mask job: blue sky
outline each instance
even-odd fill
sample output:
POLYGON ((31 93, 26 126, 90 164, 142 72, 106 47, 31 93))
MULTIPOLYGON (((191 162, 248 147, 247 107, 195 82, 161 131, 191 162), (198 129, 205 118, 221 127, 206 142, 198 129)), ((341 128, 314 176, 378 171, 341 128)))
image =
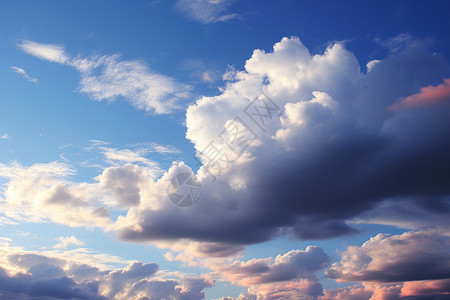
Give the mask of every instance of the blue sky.
POLYGON ((331 1, 257 0, 19 1, 0 2, 0 83, 0 258, 0 299, 351 299, 436 299, 450 294, 449 224, 450 204, 449 116, 450 98, 449 60, 450 48, 450 5, 445 1, 331 1))

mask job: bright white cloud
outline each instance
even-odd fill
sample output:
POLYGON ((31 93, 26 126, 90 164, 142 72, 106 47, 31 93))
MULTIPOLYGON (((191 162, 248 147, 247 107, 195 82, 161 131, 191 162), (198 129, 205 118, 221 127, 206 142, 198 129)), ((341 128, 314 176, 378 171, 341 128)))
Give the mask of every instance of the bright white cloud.
POLYGON ((31 77, 24 69, 14 66, 9 67, 16 73, 20 75, 24 78, 31 82, 36 83, 38 83, 38 79, 31 77))

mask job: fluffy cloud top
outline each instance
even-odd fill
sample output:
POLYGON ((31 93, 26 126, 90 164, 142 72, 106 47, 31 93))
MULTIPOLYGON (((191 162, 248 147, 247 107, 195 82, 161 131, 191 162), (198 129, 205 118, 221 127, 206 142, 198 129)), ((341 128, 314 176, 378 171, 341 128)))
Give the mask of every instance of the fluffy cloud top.
POLYGON ((360 247, 351 246, 341 254, 342 258, 340 262, 336 263, 328 270, 327 275, 339 281, 365 281, 386 282, 407 281, 437 279, 446 279, 450 278, 450 238, 447 236, 440 236, 434 232, 407 232, 401 235, 393 236, 380 234, 366 242, 360 247))
POLYGON ((92 255, 87 255, 82 261, 72 254, 63 255, 56 253, 40 254, 24 250, 18 247, 3 243, 0 247, 0 253, 2 254, 0 272, 0 299, 112 299, 116 300, 127 299, 172 299, 176 300, 187 299, 204 299, 204 289, 211 286, 211 281, 202 278, 185 276, 164 279, 164 273, 159 271, 158 265, 151 263, 133 262, 122 268, 117 268, 100 267, 91 263, 93 261, 99 262, 99 257, 92 255))
POLYGON ((220 275, 226 278, 230 282, 245 286, 275 282, 288 281, 295 279, 312 277, 313 273, 325 267, 329 264, 329 257, 325 254, 321 248, 310 246, 305 251, 293 250, 283 255, 279 255, 274 259, 253 259, 246 262, 236 261, 229 265, 218 266, 216 270, 220 275))

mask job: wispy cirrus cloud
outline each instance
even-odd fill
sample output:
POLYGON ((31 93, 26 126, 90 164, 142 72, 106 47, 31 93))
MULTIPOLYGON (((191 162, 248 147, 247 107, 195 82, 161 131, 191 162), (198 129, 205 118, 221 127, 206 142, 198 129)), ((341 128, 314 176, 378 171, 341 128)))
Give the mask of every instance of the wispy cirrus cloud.
POLYGON ((10 66, 11 70, 20 75, 24 78, 33 83, 38 83, 38 81, 37 79, 32 77, 23 69, 15 66, 10 66))
POLYGON ((188 98, 191 88, 189 85, 181 84, 171 77, 151 71, 144 62, 137 60, 121 60, 119 55, 108 55, 85 57, 72 57, 66 53, 64 46, 53 44, 43 44, 25 40, 18 44, 18 47, 28 54, 35 56, 41 59, 66 65, 75 68, 81 74, 80 91, 86 94, 92 99, 98 101, 113 101, 120 97, 125 98, 130 104, 136 108, 157 114, 166 114, 174 110, 179 108, 178 102, 182 99, 188 98))
POLYGON ((205 24, 220 22, 230 20, 239 16, 235 13, 227 13, 227 8, 231 5, 233 1, 227 0, 178 0, 176 4, 176 8, 181 12, 185 14, 190 18, 200 23, 205 24))
POLYGON ((65 53, 64 46, 55 44, 43 44, 32 41, 25 40, 17 44, 21 49, 30 54, 39 58, 53 62, 62 63, 66 63, 70 57, 65 53))

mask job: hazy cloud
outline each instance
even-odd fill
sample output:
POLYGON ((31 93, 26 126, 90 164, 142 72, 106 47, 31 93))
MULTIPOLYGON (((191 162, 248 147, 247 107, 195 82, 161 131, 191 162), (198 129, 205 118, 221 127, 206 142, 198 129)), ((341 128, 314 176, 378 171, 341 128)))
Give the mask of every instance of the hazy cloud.
POLYGON ((176 8, 181 12, 185 14, 192 19, 199 22, 203 24, 214 23, 224 21, 239 17, 234 13, 226 13, 228 7, 231 5, 233 1, 227 0, 178 0, 176 4, 176 8))

